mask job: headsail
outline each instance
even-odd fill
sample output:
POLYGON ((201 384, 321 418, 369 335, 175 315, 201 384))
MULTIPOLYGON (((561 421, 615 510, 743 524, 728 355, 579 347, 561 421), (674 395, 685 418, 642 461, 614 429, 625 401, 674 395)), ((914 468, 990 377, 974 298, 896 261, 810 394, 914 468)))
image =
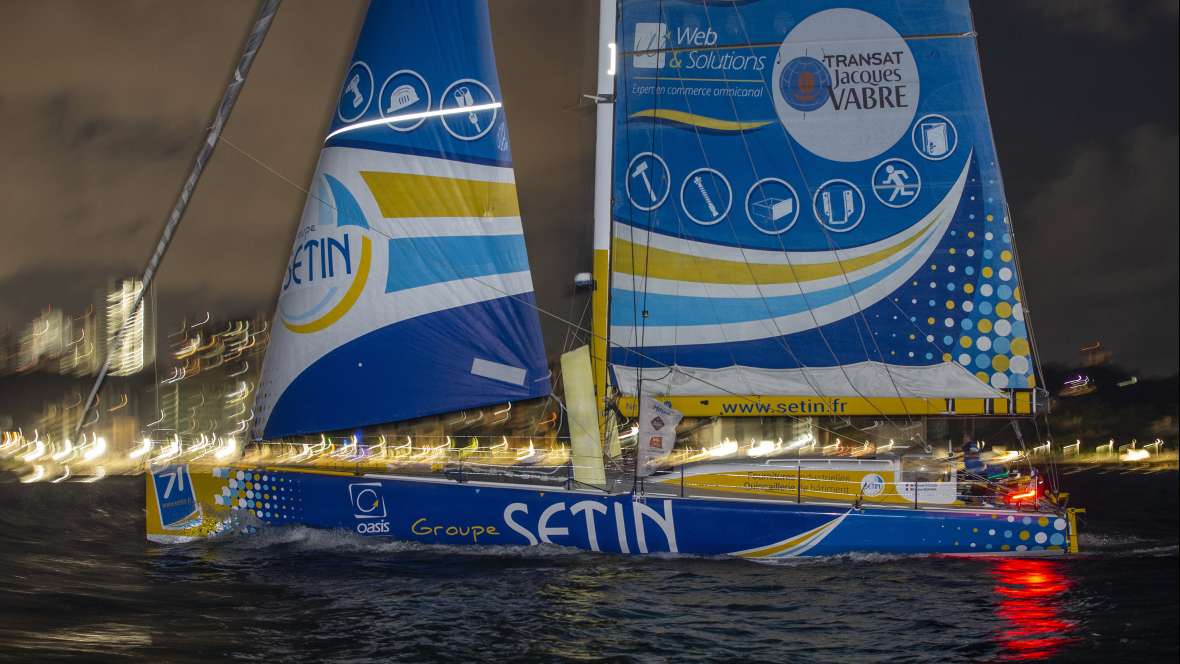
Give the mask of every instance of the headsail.
POLYGON ((550 389, 520 217, 507 130, 492 45, 486 0, 374 0, 368 11, 313 180, 282 286, 256 406, 256 437, 270 437, 356 427, 548 394, 550 389))
POLYGON ((966 0, 835 3, 765 0, 739 2, 622 0, 619 30, 620 55, 615 140, 610 360, 616 386, 633 396, 642 371, 643 391, 664 395, 773 395, 834 398, 860 403, 866 413, 908 413, 913 401, 967 399, 996 399, 1035 385, 1009 221, 985 104, 969 7, 966 0))

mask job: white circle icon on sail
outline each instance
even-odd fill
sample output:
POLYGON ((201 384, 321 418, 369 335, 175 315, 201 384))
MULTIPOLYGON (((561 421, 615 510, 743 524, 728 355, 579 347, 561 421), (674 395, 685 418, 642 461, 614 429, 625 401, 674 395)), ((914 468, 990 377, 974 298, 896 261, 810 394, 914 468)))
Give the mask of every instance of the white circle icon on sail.
POLYGON ((498 108, 493 106, 497 102, 488 86, 474 79, 459 79, 445 89, 439 101, 439 110, 448 112, 440 116, 443 126, 450 135, 459 140, 468 141, 476 140, 486 135, 495 124, 498 114, 498 108), (467 107, 475 107, 483 109, 465 113, 460 110, 467 107))
POLYGON ((929 114, 924 116, 915 123, 912 129, 911 139, 914 147, 917 152, 927 159, 937 161, 945 159, 954 152, 957 146, 957 130, 952 122, 943 115, 935 114, 929 114))
POLYGON ((879 17, 861 10, 838 8, 818 12, 806 18, 793 28, 779 48, 771 79, 773 100, 777 115, 791 136, 812 153, 832 161, 853 162, 875 157, 896 144, 909 128, 919 101, 920 83, 918 68, 908 44, 893 27, 879 17))
POLYGON ((784 233, 792 228, 798 219, 800 207, 796 191, 792 185, 779 178, 765 178, 755 183, 748 191, 745 200, 745 211, 750 222, 758 231, 771 235, 776 235, 784 233))
POLYGON ((680 202, 687 216, 695 223, 706 226, 717 224, 728 215, 733 203, 733 192, 728 180, 717 170, 710 168, 698 168, 690 173, 684 180, 680 189, 680 202))
POLYGON ((817 220, 827 230, 841 233, 850 231, 857 227, 863 219, 865 208, 865 201, 862 193, 853 183, 843 179, 833 179, 822 184, 817 189, 813 198, 813 211, 817 220))
POLYGON ((671 186, 670 172, 665 161, 653 152, 642 152, 634 157, 628 164, 625 180, 625 187, 628 198, 633 207, 641 211, 651 211, 661 206, 669 195, 671 186))
POLYGON ((908 161, 898 158, 892 158, 883 161, 875 168, 872 178, 872 189, 875 197, 884 205, 891 208, 904 208, 913 203, 918 197, 922 184, 920 175, 916 167, 908 161))
POLYGON ((338 101, 337 116, 342 122, 348 123, 357 120, 366 113, 372 101, 374 82, 371 70, 365 62, 357 61, 352 64, 345 78, 345 82, 338 101))
POLYGON ((425 79, 415 71, 405 69, 393 73, 385 80, 379 95, 379 111, 382 117, 390 120, 387 124, 391 129, 401 132, 407 132, 418 128, 426 120, 420 114, 430 109, 431 101, 431 92, 425 79), (417 119, 398 121, 398 116, 417 115, 417 119))

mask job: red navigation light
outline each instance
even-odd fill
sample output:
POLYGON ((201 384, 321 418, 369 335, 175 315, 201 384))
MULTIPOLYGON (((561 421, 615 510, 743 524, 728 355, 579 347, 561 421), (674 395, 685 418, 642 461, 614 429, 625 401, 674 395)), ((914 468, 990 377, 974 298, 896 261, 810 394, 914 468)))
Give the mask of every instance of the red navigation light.
POLYGON ((1037 493, 1036 488, 1020 493, 1011 493, 1005 496, 1005 501, 1009 504, 1034 503, 1037 497, 1037 493))

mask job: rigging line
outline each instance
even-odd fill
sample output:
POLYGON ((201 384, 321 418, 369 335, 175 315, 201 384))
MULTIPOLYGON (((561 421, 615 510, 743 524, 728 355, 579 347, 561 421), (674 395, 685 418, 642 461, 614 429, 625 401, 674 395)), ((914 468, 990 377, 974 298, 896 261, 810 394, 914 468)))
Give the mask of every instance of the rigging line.
MULTIPOLYGON (((772 320, 778 333, 776 340, 779 345, 783 347, 796 365, 806 368, 805 364, 799 361, 782 331, 778 326, 774 318, 768 303, 759 283, 754 279, 755 285, 763 302, 764 306, 771 315, 772 320)), ((721 325, 716 307, 714 304, 713 312, 723 336, 725 340, 723 344, 727 351, 734 366, 741 366, 738 362, 731 346, 730 340, 721 325)), ((707 167, 711 165, 708 159, 707 153, 704 148, 700 133, 698 128, 694 128, 694 135, 697 140, 698 146, 704 158, 707 167)), ((822 391, 813 383, 809 374, 804 370, 803 375, 805 380, 817 396, 822 395, 822 391)), ((676 212, 678 230, 677 235, 680 239, 684 240, 684 224, 678 210, 676 212)), ((650 261, 650 246, 652 231, 651 223, 647 231, 646 242, 648 251, 645 254, 645 260, 650 261)), ((730 228, 734 235, 734 240, 742 253, 745 258, 745 249, 736 235, 736 232, 731 223, 730 228)), ((648 272, 645 264, 644 281, 645 286, 644 293, 645 299, 647 294, 647 280, 649 279, 648 272)), ((746 261, 752 280, 754 276, 751 268, 749 268, 749 261, 746 261)), ((657 91, 658 89, 658 79, 663 70, 657 70, 657 91)), ((654 135, 655 122, 653 114, 651 123, 654 135)), ((631 226, 632 238, 632 245, 634 245, 634 228, 631 226)), ((673 353, 676 354, 678 350, 677 345, 673 343, 673 353)), ((686 96, 685 101, 691 110, 691 104, 686 96)), ((683 83, 685 79, 681 76, 676 78, 683 83)), ((654 96, 658 105, 659 93, 654 96)), ((747 390, 752 391, 752 390, 747 382, 747 390)), ((695 256, 699 261, 701 256, 697 255, 695 256)), ((691 374, 686 374, 695 379, 691 374)), ((634 275, 634 268, 631 273, 634 275)))
MULTIPOLYGON (((822 396, 822 392, 812 380, 808 371, 807 365, 799 360, 798 356, 794 352, 786 338, 786 335, 779 326, 776 318, 762 289, 762 285, 758 281, 748 260, 745 260, 748 271, 761 300, 768 313, 770 322, 774 325, 777 336, 775 340, 787 353, 795 364, 804 369, 802 376, 817 396, 822 396)), ((693 131, 706 166, 711 167, 707 152, 704 147, 699 128, 694 126, 693 131)), ((746 258, 746 249, 737 234, 736 228, 730 222, 729 227, 735 243, 744 258, 746 258)), ((730 344, 726 335, 726 345, 734 365, 740 366, 733 352, 732 348, 728 348, 730 344)), ((691 113, 692 105, 686 94, 685 102, 691 113)), ((747 154, 756 178, 758 177, 757 170, 753 165, 752 161, 747 154)), ((794 269, 788 257, 788 265, 794 276, 794 269)), ((724 330, 718 317, 718 326, 724 336, 724 330)), ((686 79, 681 76, 679 80, 683 83, 686 79)), ((702 256, 694 255, 699 261, 702 256)), ((714 305, 714 314, 718 311, 714 305)))
POLYGON ((324 199, 315 194, 296 183, 285 176, 229 139, 225 134, 219 135, 219 140, 227 145, 234 150, 246 157, 265 170, 303 193, 322 203, 327 203, 324 199))
MULTIPOLYGON (((564 374, 561 369, 561 364, 559 362, 551 383, 551 390, 541 410, 541 417, 543 417, 551 402, 556 399, 555 392, 552 388, 552 385, 558 381, 564 381, 564 374)), ((572 327, 567 326, 562 346, 562 354, 569 351, 571 347, 570 340, 571 336, 576 336, 576 329, 572 327)), ((579 326, 584 323, 586 313, 590 306, 592 298, 588 298, 578 321, 579 326)), ((572 321, 573 312, 576 305, 576 299, 571 297, 570 312, 568 315, 572 321)), ((558 399, 558 405, 563 409, 566 407, 558 399)), ((536 431, 537 421, 533 421, 533 430, 536 431)), ((581 341, 580 336, 575 341, 581 341)))
MULTIPOLYGON (((712 308, 718 327, 722 334, 724 341, 722 345, 725 346, 727 352, 733 365, 739 367, 741 366, 738 362, 731 345, 731 343, 721 324, 717 309, 714 303, 712 308)), ((646 243, 644 283, 645 287, 644 293, 645 299, 647 294, 647 285, 650 278, 648 272, 646 263, 650 261, 650 250, 651 238, 653 230, 650 224, 647 230, 646 243)), ((677 237, 682 240, 685 240, 684 222, 677 208, 673 206, 677 221, 677 237)), ((707 153, 704 148, 698 128, 694 128, 694 135, 697 140, 698 146, 705 160, 706 166, 710 166, 708 159, 707 153)), ((678 354, 679 326, 675 326, 674 331, 675 337, 672 346, 674 359, 678 354)), ((782 333, 779 329, 780 344, 784 345, 789 355, 791 355, 796 364, 801 365, 794 353, 790 350, 789 345, 782 337, 782 333)), ((810 378, 804 373, 804 379, 807 380, 813 391, 819 396, 820 392, 810 381, 810 378)), ((655 115, 653 113, 651 123, 654 134, 655 128, 655 115)), ((744 249, 735 234, 735 241, 742 250, 744 255, 744 249)), ((657 92, 654 96, 657 106, 659 98, 657 81, 657 92)), ((673 52, 677 49, 662 49, 666 52, 673 52)), ((769 312, 769 307, 763 295, 763 301, 769 312)), ((662 70, 657 70, 657 79, 662 74, 662 70)), ((691 111, 691 106, 686 96, 685 101, 691 111)), ((747 391, 753 391, 747 381, 747 391)), ((683 76, 678 76, 676 80, 684 81, 683 76)), ((762 295, 760 285, 755 282, 759 290, 760 295, 762 295)), ((695 256, 699 261, 701 256, 697 255, 695 256)), ((634 229, 632 227, 632 239, 634 229)), ((671 188, 671 182, 668 187, 671 188)), ((686 372, 686 375, 692 376, 686 372)), ((708 292, 707 286, 705 291, 708 292)))
MULTIPOLYGON (((1040 385, 1047 393, 1048 386, 1044 379, 1043 369, 1039 360, 1040 355, 1036 351, 1036 342, 1028 305, 1028 293, 1023 280, 1023 273, 1016 238, 1015 226, 1005 192, 1002 198, 1005 221, 1011 241, 1013 257, 1013 263, 1016 268, 1017 285, 1022 295, 1020 303, 1026 319, 1026 329, 1029 337, 1030 351, 1035 373, 1040 385)), ((988 139, 994 161, 993 163, 999 182, 1003 182, 1003 175, 995 145, 994 132, 990 122, 987 123, 988 139)), ((977 69, 982 82, 982 63, 978 45, 975 46, 974 52, 977 69)), ((985 112, 991 117, 986 90, 981 84, 980 89, 985 112)), ((1048 416, 1046 412, 1046 424, 1048 424, 1048 416)), ((972 26, 975 18, 972 16, 972 26)))
MULTIPOLYGON (((646 325, 648 317, 647 303, 648 277, 647 269, 650 259, 650 251, 647 251, 644 260, 643 299, 642 320, 638 337, 632 331, 632 342, 637 341, 640 349, 646 349, 646 325)), ((632 494, 639 487, 642 493, 642 486, 639 475, 640 453, 639 440, 637 436, 636 441, 636 452, 633 465, 632 494)), ((636 393, 637 417, 642 409, 643 378, 644 368, 643 363, 639 363, 635 389, 636 393)), ((656 221, 655 212, 660 206, 653 201, 653 206, 647 211, 647 225, 650 229, 656 221)), ((654 119, 650 124, 649 146, 654 150, 656 142, 656 128, 654 119)), ((663 0, 659 0, 657 14, 662 25, 667 25, 663 0)), ((666 197, 671 195, 672 183, 670 172, 666 174, 667 186, 666 197)), ((656 89, 660 87, 662 72, 657 69, 655 80, 656 89)), ((632 271, 632 284, 634 287, 634 251, 631 255, 632 271)), ((634 226, 630 230, 632 238, 632 246, 634 246, 634 226)), ((628 147, 630 147, 630 132, 627 132, 628 147)), ((647 245, 650 250, 650 232, 647 238, 647 245)), ((632 289, 632 300, 637 300, 632 289)), ((627 178, 632 177, 630 173, 626 173, 627 178)), ((629 154, 633 154, 629 149, 629 154)))
MULTIPOLYGON (((873 334, 872 328, 865 315, 856 292, 852 289, 850 281, 841 260, 838 248, 834 243, 828 230, 821 223, 820 228, 833 251, 838 265, 858 310, 858 314, 864 323, 870 339, 875 347, 895 392, 898 396, 900 404, 905 412, 908 423, 913 424, 914 420, 901 394, 900 389, 893 377, 889 364, 885 359, 882 351, 873 334)), ((810 194, 811 187, 802 168, 790 137, 783 126, 782 129, 797 169, 804 182, 805 187, 810 194)), ((748 48, 753 49, 745 24, 740 12, 737 14, 748 48)), ((869 354, 868 349, 861 334, 859 325, 856 325, 857 335, 867 358, 869 354)), ((742 140, 752 167, 753 167, 753 159, 750 153, 748 143, 743 133, 742 140)), ((817 321, 817 330, 831 353, 833 352, 825 334, 820 330, 817 321)), ((736 104, 730 96, 730 104, 736 119, 738 116, 736 104)), ((777 238, 785 254, 787 252, 780 233, 777 238)), ((706 5, 705 10, 706 17, 712 27, 711 16, 706 5)), ((892 420, 878 407, 878 412, 892 424, 892 420)), ((764 89, 769 94, 773 94, 766 86, 764 79, 760 79, 764 89)), ((848 375, 842 364, 840 364, 842 372, 848 380, 848 375)), ((853 385, 853 389, 863 398, 859 390, 853 385)), ((723 71, 722 76, 727 79, 727 74, 723 71)), ((814 314, 808 306, 809 311, 814 319, 814 314)), ((806 304, 806 295, 804 299, 806 304)))
MULTIPOLYGON (((227 85, 214 116, 214 121, 208 132, 208 136, 195 158, 189 175, 181 189, 155 248, 143 271, 140 288, 133 303, 112 340, 111 348, 119 349, 136 316, 136 312, 143 303, 148 288, 152 283, 161 262, 169 247, 194 191, 217 145, 219 136, 227 123, 256 56, 272 24, 274 16, 278 9, 281 0, 263 0, 252 27, 246 39, 231 79, 227 85)), ((108 354, 83 407, 74 437, 80 439, 86 418, 110 370, 111 358, 108 354)))
MULTIPOLYGON (((159 316, 156 284, 154 282, 151 286, 153 332, 152 336, 153 350, 153 357, 157 356, 159 351, 158 345, 158 318, 159 316)), ((153 390, 155 398, 155 410, 157 415, 161 414, 160 409, 159 378, 159 362, 157 357, 153 362, 153 390)))
MULTIPOLYGON (((836 354, 831 344, 818 321, 814 311, 809 304, 807 296, 801 285, 800 292, 816 330, 828 351, 836 362, 849 385, 858 396, 865 400, 864 394, 858 389, 849 376, 847 370, 836 354)), ((821 223, 821 229, 833 250, 839 267, 855 303, 860 310, 859 300, 852 288, 839 256, 838 250, 834 247, 830 235, 821 223)), ((902 397, 899 389, 878 346, 878 354, 881 358, 891 383, 906 414, 907 421, 912 425, 914 421, 902 397)), ((810 192, 811 188, 804 173, 790 137, 786 132, 784 126, 783 131, 785 137, 797 170, 803 179, 806 190, 810 192)), ((748 161, 757 178, 758 172, 746 136, 743 132, 741 135, 743 147, 746 153, 748 161)), ((787 261, 789 268, 794 276, 795 271, 781 234, 776 234, 776 239, 787 261)), ((892 425, 897 427, 892 418, 888 415, 870 399, 865 399, 869 403, 873 403, 875 408, 881 416, 892 425)), ((748 47, 752 49, 750 39, 740 12, 737 15, 748 47)), ((736 104, 731 95, 729 101, 735 117, 740 119, 736 104)), ((860 336, 859 324, 856 330, 867 359, 869 355, 868 350, 864 345, 863 337, 860 336)), ((712 26, 712 19, 707 6, 704 12, 711 28, 712 26)), ((762 86, 769 96, 773 93, 763 81, 762 86)), ((871 336, 872 330, 866 319, 864 321, 871 336)), ((728 80, 727 74, 723 71, 722 76, 728 80)), ((773 320, 775 325, 777 330, 777 320, 773 320)), ((859 314, 864 318, 863 310, 859 314)), ((726 87, 730 87, 727 82, 726 87)))
MULTIPOLYGON (((586 335, 590 339, 602 339, 607 345, 608 349, 615 348, 635 355, 641 359, 673 372, 679 372, 677 368, 632 347, 628 347, 613 341, 606 335, 598 335, 590 328, 548 310, 515 294, 505 290, 479 277, 468 277, 473 281, 535 311, 539 314, 557 321, 586 335)), ((759 402, 751 396, 734 392, 722 386, 694 375, 694 379, 726 395, 753 403, 759 402)), ((333 202, 321 198, 294 183, 290 179, 280 176, 281 180, 290 184, 298 190, 338 211, 333 202)), ((265 166, 265 170, 277 174, 275 170, 241 148, 236 149, 257 163, 265 166)), ((395 239, 375 225, 370 230, 389 239, 395 239)), ((806 421, 806 418, 788 414, 784 416, 797 421, 806 421)), ((821 430, 837 435, 836 431, 816 426, 821 430)), ((444 255, 444 259, 454 268, 448 256, 444 255)))
MULTIPOLYGON (((814 385, 810 379, 807 365, 799 361, 798 358, 791 349, 789 342, 785 339, 785 335, 779 326, 776 318, 768 303, 759 283, 754 279, 755 285, 770 317, 770 321, 774 326, 779 335, 780 343, 796 363, 798 365, 804 369, 803 374, 804 378, 812 389, 818 394, 822 392, 814 385)), ((859 397, 864 398, 864 395, 855 387, 846 370, 840 362, 831 346, 827 341, 826 337, 822 331, 814 313, 808 304, 809 314, 817 331, 825 342, 825 344, 840 368, 842 373, 852 389, 859 397)), ((744 135, 742 136, 743 146, 746 153, 747 159, 756 178, 758 177, 758 170, 749 148, 748 143, 744 135)), ((793 275, 795 274, 795 269, 780 233, 776 238, 793 275)), ((730 227, 734 234, 734 240, 745 258, 745 248, 736 236, 736 232, 731 223, 730 227)), ((740 120, 735 103, 731 96, 730 104, 736 118, 740 120)), ((874 406, 880 415, 892 424, 892 420, 878 407, 874 406)), ((808 298, 802 287, 800 287, 800 294, 806 305, 808 298)), ((711 27, 712 23, 707 6, 705 9, 706 17, 711 27)), ((729 87, 728 76, 722 71, 723 80, 729 87)), ((699 145, 701 141, 699 131, 695 132, 699 145)), ((864 348, 866 355, 868 355, 867 348, 864 348)), ((747 35, 747 44, 749 44, 749 40, 747 35)), ((751 276, 753 279, 753 273, 751 269, 751 276)), ((858 338, 860 334, 858 327, 858 338)), ((861 341, 863 349, 863 338, 861 341)))
MULTIPOLYGON (((1045 379, 1036 341, 1032 316, 1028 305, 1029 299, 1023 276, 1023 270, 1016 235, 1015 227, 1005 191, 1003 202, 1004 221, 1008 230, 1016 274, 1017 286, 1021 294, 1019 305, 1024 314, 1026 331, 1028 335, 1034 376, 1038 382, 1038 388, 1034 388, 1032 396, 1034 409, 1038 389, 1046 395, 1046 409, 1043 414, 1047 436, 1052 439, 1052 431, 1048 408, 1048 385, 1045 379)), ((997 178, 1003 183, 1003 175, 995 145, 994 132, 989 121, 987 125, 989 146, 991 147, 997 178)), ((1050 453, 1049 460, 1055 491, 1060 487, 1060 479, 1055 461, 1050 453)), ((980 89, 985 112, 991 117, 986 90, 981 84, 980 89)), ((982 81, 982 63, 978 45, 974 53, 977 70, 982 81)), ((1039 429, 1034 412, 1033 422, 1039 438, 1039 429)))

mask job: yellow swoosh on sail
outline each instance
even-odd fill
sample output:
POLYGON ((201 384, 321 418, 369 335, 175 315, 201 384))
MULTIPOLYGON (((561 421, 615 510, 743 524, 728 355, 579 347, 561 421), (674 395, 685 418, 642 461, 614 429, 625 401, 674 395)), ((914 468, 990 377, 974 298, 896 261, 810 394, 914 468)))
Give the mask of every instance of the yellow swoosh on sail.
POLYGON ((633 119, 642 118, 653 118, 719 131, 735 132, 761 128, 771 123, 773 121, 753 121, 747 122, 726 120, 699 115, 672 109, 646 109, 634 113, 629 117, 633 119))
POLYGON ((736 285, 796 283, 829 278, 870 266, 897 254, 921 239, 936 221, 937 216, 918 232, 899 243, 865 255, 826 263, 792 264, 776 264, 754 263, 700 257, 643 245, 615 238, 613 263, 616 272, 644 276, 644 265, 648 277, 661 279, 736 285))
POLYGON ((497 182, 406 173, 362 171, 361 175, 371 190, 383 217, 388 218, 471 217, 514 217, 520 215, 515 182, 497 182))
POLYGON ((285 327, 294 333, 311 333, 327 328, 341 318, 355 303, 363 291, 369 273, 372 253, 371 242, 368 237, 362 237, 361 256, 356 277, 340 301, 329 311, 323 316, 306 324, 296 325, 283 321, 285 327))

